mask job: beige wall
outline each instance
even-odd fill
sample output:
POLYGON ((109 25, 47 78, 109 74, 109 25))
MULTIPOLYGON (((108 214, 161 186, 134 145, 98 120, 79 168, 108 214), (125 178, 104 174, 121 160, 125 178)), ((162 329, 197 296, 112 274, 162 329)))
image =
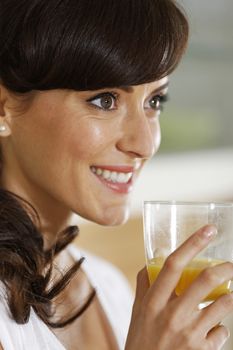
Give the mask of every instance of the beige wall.
POLYGON ((80 225, 80 235, 76 240, 76 244, 81 247, 107 259, 120 268, 122 272, 126 275, 132 287, 135 288, 136 273, 145 265, 143 242, 142 220, 139 218, 135 218, 128 221, 128 223, 119 227, 105 227, 90 223, 91 224, 80 225))

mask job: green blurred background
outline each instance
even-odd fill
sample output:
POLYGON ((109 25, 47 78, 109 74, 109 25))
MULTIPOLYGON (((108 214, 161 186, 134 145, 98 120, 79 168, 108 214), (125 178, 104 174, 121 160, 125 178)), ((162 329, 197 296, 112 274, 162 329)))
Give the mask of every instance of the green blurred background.
POLYGON ((170 79, 170 100, 161 116, 161 124, 163 137, 161 146, 160 153, 219 148, 233 148, 233 25, 233 0, 180 0, 179 3, 184 7, 189 19, 191 35, 188 48, 184 57, 179 67, 172 75, 170 79))

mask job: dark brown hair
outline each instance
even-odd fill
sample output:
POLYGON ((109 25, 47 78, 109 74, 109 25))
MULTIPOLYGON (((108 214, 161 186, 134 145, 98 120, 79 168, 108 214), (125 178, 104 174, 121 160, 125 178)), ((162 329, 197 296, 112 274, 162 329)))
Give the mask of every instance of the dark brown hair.
POLYGON ((76 262, 65 275, 51 286, 50 279, 52 273, 53 267, 52 263, 55 255, 67 246, 76 236, 78 232, 77 226, 70 226, 59 234, 59 239, 55 246, 46 251, 44 249, 42 235, 36 226, 40 226, 38 214, 31 205, 20 197, 6 190, 0 189, 0 197, 1 201, 0 208, 0 277, 6 288, 9 308, 14 319, 18 323, 22 324, 28 321, 30 314, 30 307, 32 307, 39 317, 48 325, 52 327, 62 327, 69 323, 80 315, 89 305, 95 294, 94 290, 90 295, 86 303, 75 313, 69 318, 54 322, 50 320, 53 315, 51 302, 62 291, 81 265, 83 258, 76 262))
MULTIPOLYGON (((188 33, 187 21, 181 9, 171 0, 19 0, 0 0, 0 82, 12 92, 24 96, 33 91, 56 89, 93 90, 109 87, 132 86, 157 80, 171 73, 179 62, 187 43, 188 33)), ((30 314, 31 305, 42 320, 53 327, 60 327, 69 323, 81 314, 93 299, 94 292, 90 295, 87 303, 70 318, 55 323, 51 323, 51 302, 65 287, 80 266, 81 261, 76 263, 54 286, 48 289, 54 255, 60 252, 74 237, 77 229, 68 227, 59 237, 56 245, 49 252, 44 252, 42 235, 35 222, 38 217, 28 203, 3 188, 0 192, 0 278, 8 289, 8 303, 14 320, 19 323, 26 323, 30 314)))

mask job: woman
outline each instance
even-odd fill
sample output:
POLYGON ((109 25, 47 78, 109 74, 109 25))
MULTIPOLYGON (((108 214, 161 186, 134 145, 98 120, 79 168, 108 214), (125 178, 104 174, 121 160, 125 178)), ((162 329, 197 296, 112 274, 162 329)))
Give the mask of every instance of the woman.
POLYGON ((127 219, 130 193, 145 162, 153 156, 160 144, 159 115, 166 98, 169 75, 179 62, 187 42, 188 26, 183 14, 173 0, 114 1, 68 0, 1 0, 0 15, 1 20, 0 37, 0 117, 1 155, 0 252, 1 292, 0 335, 1 349, 102 349, 150 350, 185 349, 219 349, 228 337, 228 330, 218 324, 233 308, 232 295, 222 297, 205 310, 199 311, 196 306, 208 292, 224 280, 232 278, 233 268, 230 263, 205 271, 182 297, 175 297, 173 290, 185 265, 202 249, 216 233, 213 226, 203 227, 169 257, 155 284, 149 289, 145 268, 139 273, 136 296, 127 341, 124 347, 131 296, 123 278, 112 266, 86 253, 86 267, 81 268, 82 254, 69 244, 77 234, 77 228, 69 225, 71 214, 76 213, 100 225, 118 225, 127 219))

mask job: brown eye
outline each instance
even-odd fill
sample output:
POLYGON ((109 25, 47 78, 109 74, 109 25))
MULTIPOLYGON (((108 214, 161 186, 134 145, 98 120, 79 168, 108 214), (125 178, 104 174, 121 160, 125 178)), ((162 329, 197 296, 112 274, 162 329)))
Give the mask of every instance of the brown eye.
POLYGON ((156 96, 152 98, 149 102, 151 108, 155 110, 160 110, 161 108, 161 101, 159 96, 156 96))
POLYGON ((96 107, 105 110, 112 110, 116 108, 116 96, 115 96, 111 93, 102 93, 88 100, 88 102, 89 102, 96 107))
POLYGON ((166 94, 164 95, 156 95, 151 98, 146 104, 145 106, 147 109, 150 108, 155 111, 161 111, 163 110, 164 104, 168 99, 168 95, 166 94))
POLYGON ((114 104, 114 100, 113 100, 112 96, 106 94, 106 95, 100 98, 100 103, 102 108, 105 109, 111 109, 112 105, 114 104))

